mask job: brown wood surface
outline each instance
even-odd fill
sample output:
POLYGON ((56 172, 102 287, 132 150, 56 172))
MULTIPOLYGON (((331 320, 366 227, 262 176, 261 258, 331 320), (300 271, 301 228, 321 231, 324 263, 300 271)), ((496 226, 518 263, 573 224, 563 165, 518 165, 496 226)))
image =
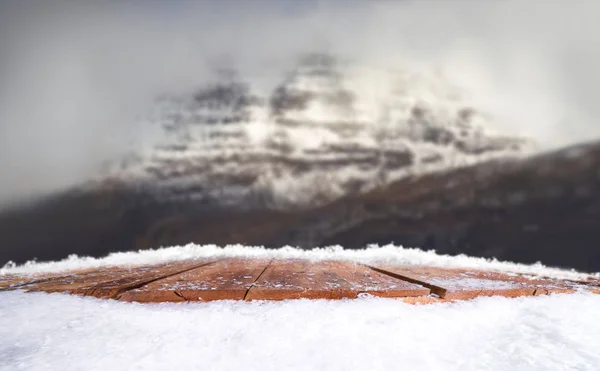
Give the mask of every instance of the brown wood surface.
POLYGON ((567 281, 544 279, 529 279, 523 276, 489 271, 484 271, 414 266, 378 266, 373 268, 377 270, 411 282, 418 283, 430 288, 432 292, 445 299, 457 299, 461 300, 474 298, 480 296, 499 296, 512 297, 572 292, 586 287, 567 281))
POLYGON ((217 300, 243 300, 248 290, 269 264, 269 260, 259 259, 225 259, 165 279, 159 280, 139 288, 128 291, 122 294, 119 299, 125 301, 148 302, 208 301, 217 300))
POLYGON ((271 263, 257 281, 250 289, 246 297, 247 300, 279 300, 305 298, 310 299, 331 299, 354 298, 363 293, 372 295, 392 297, 397 296, 420 296, 429 294, 429 289, 419 285, 413 284, 376 272, 365 266, 348 262, 330 261, 313 262, 305 260, 276 260, 271 263))
POLYGON ((172 263, 157 267, 153 267, 144 271, 140 271, 133 274, 120 277, 89 287, 75 291, 76 293, 98 297, 118 298, 122 293, 168 277, 212 263, 214 261, 198 260, 187 261, 172 263))
POLYGON ((600 294, 600 280, 590 280, 588 288, 588 292, 589 291, 596 294, 600 294))
POLYGON ((148 302, 204 301, 219 300, 276 300, 304 298, 309 299, 330 299, 355 298, 362 294, 386 297, 397 297, 407 303, 422 304, 450 302, 484 296, 498 295, 508 297, 527 296, 584 291, 600 294, 600 282, 594 278, 584 281, 573 281, 530 277, 522 275, 489 271, 417 266, 367 266, 350 262, 334 261, 280 260, 231 258, 219 260, 191 260, 143 266, 90 268, 85 270, 27 275, 5 274, 0 276, 0 291, 20 289, 27 291, 63 292, 119 299, 125 301, 148 302))
POLYGON ((76 272, 51 280, 28 284, 21 288, 27 291, 64 292, 101 297, 113 297, 118 294, 125 291, 155 280, 160 279, 190 269, 197 267, 208 262, 204 261, 185 261, 157 265, 130 267, 110 267, 100 268, 93 271, 76 272))
POLYGON ((136 274, 136 272, 145 271, 155 267, 141 266, 136 267, 103 267, 91 272, 85 271, 74 271, 56 278, 57 279, 35 282, 31 282, 21 288, 27 291, 62 292, 74 293, 85 288, 94 286, 100 284, 105 281, 109 281, 119 277, 136 274))
POLYGON ((31 287, 35 284, 39 285, 48 284, 54 281, 71 278, 75 275, 80 275, 97 272, 100 268, 88 268, 90 269, 71 271, 65 271, 49 273, 21 274, 9 274, 0 276, 0 291, 5 290, 26 289, 31 287))
POLYGON ((0 275, 0 290, 5 290, 14 289, 22 286, 27 283, 41 278, 33 275, 25 275, 7 274, 4 275, 0 275))

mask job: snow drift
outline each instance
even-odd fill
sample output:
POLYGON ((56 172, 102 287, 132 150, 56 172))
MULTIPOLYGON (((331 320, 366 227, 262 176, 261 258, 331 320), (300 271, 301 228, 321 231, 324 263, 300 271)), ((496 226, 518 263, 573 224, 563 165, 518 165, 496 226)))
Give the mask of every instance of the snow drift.
MULTIPOLYGON (((136 304, 58 294, 26 293, 18 291, 0 292, 0 370, 128 370, 132 369, 159 370, 167 368, 227 370, 322 370, 395 370, 400 369, 453 370, 597 370, 600 366, 600 323, 597 319, 600 296, 581 293, 505 299, 497 297, 481 298, 465 302, 434 304, 425 306, 407 304, 398 300, 369 297, 340 301, 300 300, 277 302, 241 302, 225 301, 202 303, 156 304, 136 304)), ((304 258, 314 260, 333 259, 487 269, 571 279, 585 279, 590 276, 577 272, 548 268, 538 264, 529 266, 462 256, 446 256, 420 250, 389 246, 347 251, 337 247, 308 250, 287 247, 275 250, 244 246, 227 247, 187 245, 162 249, 112 254, 100 259, 72 256, 64 261, 44 263, 31 262, 20 266, 9 265, 0 270, 0 274, 50 272, 113 265, 135 265, 205 257, 304 258)))
POLYGON ((17 292, 0 292, 0 370, 129 370, 133 369, 156 370, 172 369, 249 370, 458 370, 571 370, 594 371, 600 368, 600 323, 597 319, 600 296, 580 294, 511 299, 497 298, 481 298, 470 302, 416 306, 389 299, 368 298, 340 301, 236 302, 218 302, 199 304, 138 305, 55 294, 28 294, 17 292))

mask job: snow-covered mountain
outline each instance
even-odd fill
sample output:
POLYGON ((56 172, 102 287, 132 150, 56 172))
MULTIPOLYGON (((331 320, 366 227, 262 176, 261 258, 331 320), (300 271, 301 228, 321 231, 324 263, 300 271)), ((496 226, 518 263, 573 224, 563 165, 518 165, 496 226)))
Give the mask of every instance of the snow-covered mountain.
POLYGON ((190 93, 160 97, 151 113, 145 119, 149 125, 159 126, 162 133, 153 150, 147 155, 111 174, 108 179, 141 182, 162 199, 190 199, 263 208, 288 208, 318 205, 348 194, 364 192, 387 184, 408 174, 472 163, 498 156, 522 154, 532 147, 525 138, 502 135, 495 132, 493 119, 471 105, 467 96, 439 74, 398 67, 394 70, 364 66, 339 59, 329 54, 315 53, 301 56, 279 82, 267 89, 231 69, 215 70, 213 80, 190 93))

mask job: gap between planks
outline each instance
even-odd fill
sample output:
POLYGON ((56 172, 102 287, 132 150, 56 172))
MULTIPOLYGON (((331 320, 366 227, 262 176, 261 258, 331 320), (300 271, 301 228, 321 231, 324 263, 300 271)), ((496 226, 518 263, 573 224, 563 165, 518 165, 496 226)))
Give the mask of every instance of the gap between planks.
POLYGON ((579 291, 584 291, 594 293, 599 293, 592 284, 581 284, 567 280, 543 279, 539 278, 529 279, 519 275, 511 275, 504 273, 492 271, 466 270, 429 267, 370 267, 374 270, 404 280, 422 285, 430 288, 433 293, 446 300, 467 300, 482 296, 500 296, 509 297, 545 295, 555 293, 571 293, 579 291), (475 280, 477 283, 469 283, 469 280, 475 280))
POLYGON ((421 285, 414 284, 376 271, 365 265, 346 261, 326 261, 312 262, 301 259, 292 259, 290 260, 275 260, 265 271, 264 278, 256 281, 244 299, 249 300, 265 300, 308 299, 350 299, 355 298, 362 294, 384 297, 409 297, 426 296, 430 294, 430 290, 421 285))
POLYGON ((207 262, 179 271, 168 274, 149 280, 128 286, 122 289, 117 289, 120 290, 109 298, 117 299, 121 296, 126 292, 130 291, 161 280, 177 275, 182 274, 195 269, 201 268, 208 265, 215 263, 223 259, 216 260, 207 262))
MULTIPOLYGON (((156 277, 144 280, 144 276, 137 277, 130 275, 120 278, 125 280, 125 283, 118 283, 119 280, 106 280, 98 282, 84 290, 63 290, 67 292, 91 296, 115 299, 119 300, 126 293, 153 283, 197 269, 201 269, 213 264, 228 260, 226 259, 217 259, 200 263, 156 277)), ((394 296, 408 303, 423 303, 444 302, 468 299, 473 297, 459 297, 455 295, 446 295, 447 288, 442 285, 437 285, 423 278, 417 278, 404 275, 400 272, 393 272, 389 270, 365 264, 357 263, 356 264, 370 270, 397 280, 416 284, 430 289, 431 293, 439 296, 432 295, 408 296, 394 296)), ((11 286, 1 288, 0 291, 14 290, 29 285, 57 281, 79 274, 83 276, 94 273, 94 269, 88 269, 83 271, 47 277, 42 277, 28 281, 20 282, 11 286)), ((270 259, 253 281, 247 287, 241 300, 254 300, 249 297, 259 281, 276 259, 270 259)), ((598 282, 593 281, 584 283, 592 293, 600 293, 598 282)), ((531 295, 547 294, 554 291, 541 286, 534 289, 531 295)), ((187 301, 185 297, 176 291, 176 295, 187 301)), ((177 268, 177 263, 181 264, 185 262, 176 262, 173 268, 177 268)), ((475 297, 485 291, 482 289, 475 297)))
POLYGON ((275 259, 271 259, 267 264, 260 274, 258 275, 254 281, 254 282, 251 283, 246 291, 245 296, 244 294, 243 300, 246 301, 247 299, 247 297, 250 291, 269 267, 273 261, 275 259))
POLYGON ((182 267, 177 267, 181 262, 176 262, 169 267, 168 262, 166 265, 150 266, 145 274, 136 275, 136 269, 141 268, 146 269, 144 266, 131 268, 126 272, 119 273, 116 277, 111 277, 109 271, 107 275, 101 276, 101 280, 94 282, 89 282, 86 286, 86 279, 98 273, 98 269, 89 269, 62 274, 56 276, 30 280, 2 290, 5 291, 22 289, 28 291, 49 292, 63 292, 101 298, 106 298, 117 299, 126 292, 146 285, 161 280, 210 264, 217 262, 218 260, 204 261, 193 264, 190 262, 182 267), (170 269, 165 272, 159 272, 158 276, 149 273, 153 269, 170 269), (35 287, 40 284, 51 287, 35 287), (75 281, 69 282, 69 279, 74 279, 75 281))

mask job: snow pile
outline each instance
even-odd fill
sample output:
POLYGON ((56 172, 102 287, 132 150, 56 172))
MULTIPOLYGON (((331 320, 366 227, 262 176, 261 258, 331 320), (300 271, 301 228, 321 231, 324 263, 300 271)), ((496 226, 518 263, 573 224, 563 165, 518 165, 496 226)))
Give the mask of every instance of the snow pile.
POLYGON ((371 264, 418 265, 491 270, 573 280, 584 280, 594 276, 600 279, 600 273, 589 274, 568 270, 547 267, 539 263, 531 265, 518 264, 509 262, 501 262, 495 259, 489 259, 470 257, 463 255, 454 256, 437 254, 433 251, 425 251, 413 248, 407 248, 391 245, 382 246, 372 245, 364 249, 354 250, 346 250, 339 246, 303 250, 287 246, 277 249, 267 249, 263 247, 256 247, 237 245, 225 246, 187 244, 189 245, 132 252, 113 253, 103 258, 80 257, 73 255, 64 260, 56 262, 31 262, 18 266, 9 263, 5 267, 0 269, 0 275, 7 274, 28 274, 63 271, 67 270, 93 268, 103 266, 156 264, 168 261, 177 261, 189 259, 214 259, 232 257, 257 258, 274 258, 283 259, 296 258, 314 260, 345 260, 371 264))
MULTIPOLYGON (((600 370, 600 323, 597 319, 600 296, 584 293, 517 298, 487 297, 465 302, 412 306, 399 300, 364 296, 354 300, 327 301, 317 300, 298 300, 278 302, 261 302, 227 301, 200 303, 137 304, 60 294, 12 292, 0 292, 0 370, 162 370, 166 369, 249 370, 525 370, 600 370)), ((0 270, 0 274, 47 272, 112 265, 137 265, 189 259, 235 257, 258 258, 301 258, 313 260, 341 259, 361 262, 479 268, 583 280, 589 275, 536 265, 530 266, 463 256, 438 255, 434 252, 391 246, 374 246, 361 250, 347 250, 337 247, 303 250, 287 247, 275 250, 237 245, 224 247, 191 245, 115 254, 99 259, 73 256, 60 262, 30 263, 20 266, 8 266, 0 270)))
POLYGON ((406 304, 392 299, 366 298, 339 301, 223 302, 188 304, 143 305, 55 294, 4 292, 0 294, 0 370, 201 370, 445 370, 600 370, 600 323, 597 319, 600 296, 581 294, 510 299, 500 298, 482 298, 468 302, 422 306, 406 304))

